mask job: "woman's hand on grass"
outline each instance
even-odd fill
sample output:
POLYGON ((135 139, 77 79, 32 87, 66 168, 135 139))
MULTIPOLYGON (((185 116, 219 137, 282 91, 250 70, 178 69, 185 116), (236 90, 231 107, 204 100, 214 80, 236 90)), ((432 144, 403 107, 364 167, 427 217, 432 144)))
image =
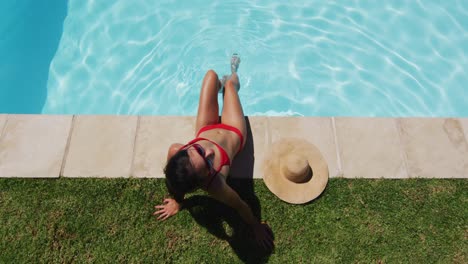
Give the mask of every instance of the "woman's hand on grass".
POLYGON ((158 210, 153 213, 154 216, 159 215, 158 220, 165 220, 174 215, 179 211, 180 207, 179 204, 173 199, 167 198, 163 200, 163 204, 155 206, 155 210, 156 208, 158 210))
POLYGON ((264 249, 271 251, 274 247, 274 241, 273 233, 271 229, 266 222, 262 222, 252 226, 253 231, 257 244, 261 245, 264 249))

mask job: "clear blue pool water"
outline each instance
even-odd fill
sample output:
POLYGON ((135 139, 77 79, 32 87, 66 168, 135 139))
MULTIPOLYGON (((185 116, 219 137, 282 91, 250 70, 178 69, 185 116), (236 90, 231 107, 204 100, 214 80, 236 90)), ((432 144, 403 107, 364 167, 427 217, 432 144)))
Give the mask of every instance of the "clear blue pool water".
MULTIPOLYGON (((201 80, 206 70, 213 69, 221 75, 229 72, 229 57, 232 52, 240 53, 242 60, 239 70, 241 85, 240 95, 246 115, 360 116, 468 116, 468 1, 461 0, 445 1, 434 0, 356 1, 266 1, 198 0, 190 1, 116 0, 70 0, 64 9, 56 0, 51 14, 45 7, 20 10, 15 14, 7 9, 17 8, 16 4, 0 4, 0 13, 6 13, 12 22, 0 14, 0 55, 13 56, 7 63, 0 61, 0 70, 8 69, 15 59, 11 52, 20 54, 24 60, 17 66, 18 72, 0 75, 2 103, 16 106, 13 111, 29 104, 23 99, 39 97, 38 112, 48 114, 129 114, 152 115, 196 115, 201 80), (16 22, 23 20, 24 12, 49 18, 54 27, 46 26, 40 33, 34 26, 14 31, 18 38, 4 44, 16 22), (37 62, 35 57, 43 53, 35 45, 43 39, 59 39, 51 44, 53 53, 41 59, 41 66, 23 69, 26 64, 37 62), (29 89, 16 98, 11 95, 17 84, 26 81, 29 89), (21 55, 24 48, 18 40, 32 34, 26 48, 35 51, 27 55, 21 55), (35 73, 41 69, 39 82, 29 83, 30 75, 35 73)), ((22 0, 17 2, 31 5, 34 1, 22 0)), ((0 112, 12 112, 8 109, 0 105, 0 112)))

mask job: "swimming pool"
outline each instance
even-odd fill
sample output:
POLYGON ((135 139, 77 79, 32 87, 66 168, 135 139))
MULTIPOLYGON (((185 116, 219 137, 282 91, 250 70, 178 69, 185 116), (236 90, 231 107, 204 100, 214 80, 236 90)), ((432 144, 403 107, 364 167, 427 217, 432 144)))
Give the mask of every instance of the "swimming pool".
POLYGON ((294 1, 286 4, 279 1, 215 1, 85 0, 69 0, 59 43, 47 69, 47 86, 36 88, 42 90, 45 98, 40 112, 47 114, 128 114, 151 115, 195 115, 201 81, 207 69, 213 69, 221 75, 229 71, 229 57, 232 52, 240 53, 242 60, 239 70, 241 85, 240 95, 246 115, 360 116, 468 116, 468 73, 468 1, 386 1, 294 1))

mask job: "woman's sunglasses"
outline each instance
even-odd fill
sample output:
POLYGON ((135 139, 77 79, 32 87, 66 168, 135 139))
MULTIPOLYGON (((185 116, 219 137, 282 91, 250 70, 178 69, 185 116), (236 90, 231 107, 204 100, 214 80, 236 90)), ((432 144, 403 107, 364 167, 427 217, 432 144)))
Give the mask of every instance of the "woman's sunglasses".
MULTIPOLYGON (((207 167, 209 171, 210 175, 212 175, 216 173, 216 171, 213 167, 213 162, 205 157, 205 153, 206 153, 204 149, 201 145, 197 144, 192 144, 191 146, 194 147, 194 148, 198 153, 204 160, 207 167)), ((186 148, 187 150, 190 146, 187 146, 186 148)))

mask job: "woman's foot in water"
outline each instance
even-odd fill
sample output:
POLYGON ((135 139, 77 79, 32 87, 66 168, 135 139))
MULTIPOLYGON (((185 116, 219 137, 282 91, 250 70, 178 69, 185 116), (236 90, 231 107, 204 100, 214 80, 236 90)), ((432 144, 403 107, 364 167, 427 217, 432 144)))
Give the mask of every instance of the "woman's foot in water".
MULTIPOLYGON (((237 53, 233 53, 230 64, 231 64, 231 74, 236 74, 240 63, 240 58, 238 54, 237 53)), ((231 78, 231 75, 225 75, 219 80, 221 84, 221 88, 219 89, 219 93, 223 93, 224 91, 225 82, 231 78)))
POLYGON ((225 75, 219 80, 221 84, 219 91, 218 89, 218 93, 222 93, 224 91, 224 87, 227 80, 229 79, 230 75, 225 75))
POLYGON ((233 53, 233 54, 231 58, 231 73, 237 73, 238 68, 241 61, 239 55, 237 53, 233 53))

